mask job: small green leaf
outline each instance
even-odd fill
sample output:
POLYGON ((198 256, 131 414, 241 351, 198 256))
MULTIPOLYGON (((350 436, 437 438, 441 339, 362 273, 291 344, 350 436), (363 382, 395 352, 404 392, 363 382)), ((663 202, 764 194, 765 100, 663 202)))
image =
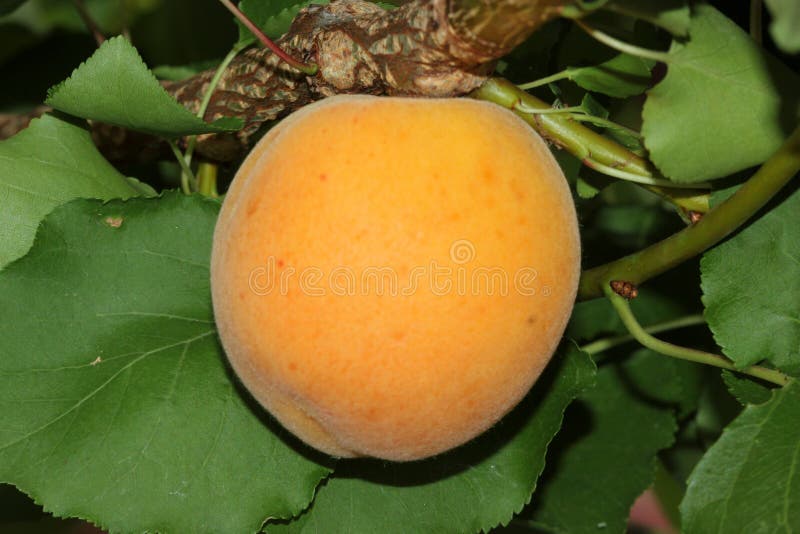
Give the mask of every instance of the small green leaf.
POLYGON ((644 122, 642 132, 652 160, 664 174, 677 182, 689 183, 722 177, 765 161, 781 144, 800 116, 800 78, 757 46, 747 34, 733 22, 709 5, 699 3, 693 16, 689 42, 684 46, 674 42, 666 78, 650 91, 643 112, 644 122))
POLYGON ((410 534, 415 533, 464 533, 486 531, 499 524, 504 524, 527 503, 544 464, 544 456, 548 444, 561 425, 564 409, 576 395, 590 385, 594 378, 594 366, 588 357, 572 346, 560 352, 534 387, 532 393, 513 413, 487 434, 457 450, 427 461, 404 464, 369 461, 340 463, 334 475, 319 489, 311 509, 288 524, 268 526, 267 533, 286 533, 297 532, 410 534))
POLYGON ((800 189, 796 189, 788 198, 732 238, 706 253, 701 260, 703 302, 706 307, 705 315, 716 340, 725 354, 741 369, 765 359, 784 371, 793 374, 800 373, 800 301, 797 297, 800 293, 800 189))
POLYGON ((794 54, 800 52, 800 4, 795 0, 765 0, 765 3, 769 9, 772 16, 772 22, 770 25, 770 33, 775 42, 780 48, 786 52, 794 54))
POLYGON ((556 438, 547 459, 549 469, 543 474, 541 490, 534 494, 533 507, 523 515, 531 518, 534 524, 551 532, 575 534, 620 533, 625 531, 630 508, 634 501, 654 481, 656 453, 672 444, 677 427, 670 409, 644 400, 628 388, 615 366, 605 366, 598 371, 596 387, 582 395, 567 411, 563 430, 556 438))
POLYGON ((158 198, 108 202, 77 200, 58 208, 43 221, 30 254, 0 272, 0 480, 15 484, 56 516, 78 516, 116 532, 255 532, 268 517, 292 517, 307 506, 319 481, 329 472, 269 419, 232 377, 216 335, 210 296, 209 267, 212 234, 220 203, 174 193, 158 198))
POLYGON ((600 192, 600 188, 596 187, 582 177, 578 176, 576 183, 576 192, 580 198, 585 199, 589 199, 593 198, 600 192))
POLYGON ((755 404, 762 404, 770 400, 772 393, 770 389, 756 382, 756 381, 743 376, 739 376, 732 372, 723 369, 722 374, 722 378, 729 391, 742 405, 755 404))
POLYGON ((690 476, 687 491, 681 505, 682 531, 688 534, 704 534, 712 532, 773 533, 791 533, 800 525, 800 449, 800 384, 795 382, 774 392, 770 402, 756 406, 749 406, 726 428, 721 437, 708 451, 690 476))
POLYGON ((588 67, 572 67, 567 69, 568 77, 584 89, 605 94, 617 98, 625 98, 643 93, 650 85, 651 78, 650 69, 654 62, 625 54, 621 54, 599 65, 588 67))
POLYGON ((59 110, 80 117, 103 122, 165 138, 175 138, 187 135, 233 131, 241 128, 241 120, 229 118, 220 119, 210 124, 201 120, 171 97, 147 68, 135 48, 123 37, 116 37, 107 41, 85 62, 75 70, 70 78, 50 89, 46 103, 59 110))
POLYGON ((140 191, 128 183, 125 178, 102 157, 93 144, 90 134, 82 124, 70 122, 51 115, 46 115, 33 121, 28 127, 9 139, 0 142, 0 195, 3 200, 3 207, 0 211, 0 225, 3 229, 0 239, 0 268, 26 253, 33 242, 36 229, 41 219, 56 206, 76 198, 97 198, 101 199, 126 198, 138 195, 140 191))

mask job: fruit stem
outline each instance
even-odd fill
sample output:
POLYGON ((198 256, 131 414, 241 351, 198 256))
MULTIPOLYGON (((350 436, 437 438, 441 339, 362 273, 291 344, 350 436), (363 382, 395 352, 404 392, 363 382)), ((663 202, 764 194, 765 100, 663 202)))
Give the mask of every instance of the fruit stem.
MULTIPOLYGON (((475 98, 489 101, 513 111, 529 124, 541 135, 560 148, 565 150, 583 162, 591 161, 619 171, 649 179, 657 179, 658 173, 646 159, 639 156, 613 140, 585 126, 568 115, 557 113, 532 113, 532 111, 544 111, 552 109, 552 106, 520 89, 509 81, 501 78, 490 78, 471 95, 475 98)), ((708 209, 707 197, 694 191, 690 192, 679 184, 671 184, 671 188, 651 184, 642 186, 660 196, 674 205, 687 211, 705 213, 708 209)))
POLYGON ((742 369, 737 369, 733 362, 722 356, 665 342, 650 335, 637 321, 630 307, 628 300, 617 294, 607 283, 604 289, 605 295, 611 302, 623 323, 633 337, 643 346, 661 354, 676 358, 713 366, 762 379, 780 386, 784 386, 790 383, 792 379, 779 371, 759 366, 753 366, 742 369))
POLYGON ((207 162, 201 162, 198 166, 197 178, 198 182, 198 192, 203 195, 212 198, 219 198, 217 187, 218 166, 216 164, 207 162))
MULTIPOLYGON (((655 324, 644 328, 647 333, 652 334, 688 327, 707 324, 704 318, 701 314, 696 314, 669 321, 655 324)), ((628 334, 605 338, 593 341, 582 346, 580 350, 591 355, 595 355, 618 346, 629 342, 635 339, 632 335, 628 334)))
POLYGON ((771 158, 727 200, 706 214, 695 224, 675 234, 636 253, 586 271, 582 275, 578 295, 579 301, 602 297, 610 280, 625 280, 637 285, 666 271, 706 250, 719 242, 742 225, 754 215, 785 185, 800 171, 800 127, 798 127, 771 158))
POLYGON ((319 67, 314 63, 308 64, 303 63, 295 59, 289 55, 263 33, 235 4, 229 0, 220 0, 221 3, 255 36, 268 48, 286 63, 292 67, 310 76, 316 75, 319 67))

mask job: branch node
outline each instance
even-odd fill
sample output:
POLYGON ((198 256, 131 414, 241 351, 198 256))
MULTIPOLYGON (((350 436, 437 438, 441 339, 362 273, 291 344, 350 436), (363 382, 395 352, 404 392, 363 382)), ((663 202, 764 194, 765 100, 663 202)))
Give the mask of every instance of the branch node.
POLYGON ((635 299, 638 295, 638 290, 637 286, 630 282, 621 280, 612 280, 609 285, 614 292, 618 295, 628 300, 635 299))

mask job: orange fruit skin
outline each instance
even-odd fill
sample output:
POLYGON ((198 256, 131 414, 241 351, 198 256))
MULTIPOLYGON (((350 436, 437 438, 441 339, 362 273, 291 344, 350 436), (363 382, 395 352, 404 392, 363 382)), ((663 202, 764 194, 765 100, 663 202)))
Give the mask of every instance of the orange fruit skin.
POLYGON ((292 433, 319 450, 340 457, 371 456, 400 462, 425 458, 463 444, 491 427, 523 398, 553 355, 572 309, 579 279, 580 249, 576 214, 566 179, 543 141, 519 117, 493 104, 465 99, 413 99, 338 95, 306 107, 288 117, 260 141, 242 165, 225 200, 214 234, 211 271, 214 309, 220 338, 233 369, 253 396, 292 433))

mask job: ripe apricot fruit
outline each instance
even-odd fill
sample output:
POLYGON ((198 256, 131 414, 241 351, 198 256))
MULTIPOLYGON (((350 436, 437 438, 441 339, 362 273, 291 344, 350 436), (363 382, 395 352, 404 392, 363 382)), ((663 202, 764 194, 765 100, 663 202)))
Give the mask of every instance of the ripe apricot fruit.
POLYGON ((461 445, 488 429, 522 399, 554 353, 572 309, 579 275, 580 251, 576 215, 567 182, 544 142, 518 116, 493 104, 465 99, 420 99, 338 95, 300 109, 272 129, 251 152, 236 175, 221 211, 214 235, 211 274, 214 309, 220 337, 233 368, 251 394, 289 430, 314 448, 339 457, 371 456, 398 461, 421 459, 461 445))

